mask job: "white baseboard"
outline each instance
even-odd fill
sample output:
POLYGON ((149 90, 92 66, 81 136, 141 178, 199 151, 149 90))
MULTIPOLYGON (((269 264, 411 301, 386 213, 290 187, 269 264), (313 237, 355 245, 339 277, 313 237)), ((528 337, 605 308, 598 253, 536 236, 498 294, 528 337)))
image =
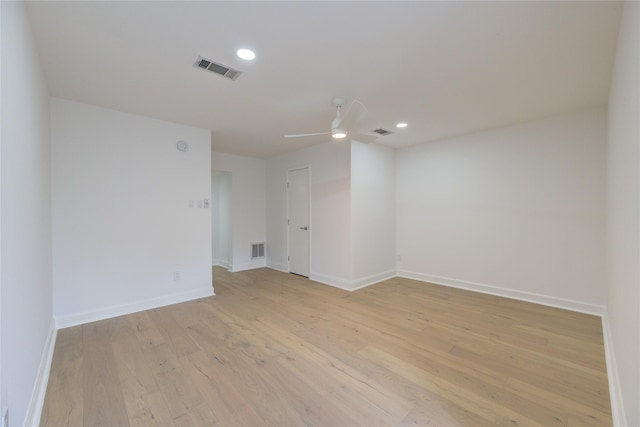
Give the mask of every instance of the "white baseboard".
POLYGON ((627 426, 626 417, 623 404, 621 387, 619 379, 616 361, 614 351, 613 340, 608 317, 608 313, 605 306, 602 316, 602 326, 604 342, 606 362, 608 380, 611 406, 613 422, 613 427, 623 427, 627 426))
POLYGON ((358 279, 351 280, 351 290, 353 291, 364 288, 379 282, 393 278, 397 275, 395 270, 390 270, 378 273, 358 279))
POLYGON ((212 266, 219 266, 228 269, 231 267, 231 263, 229 261, 218 259, 214 259, 212 263, 212 266))
POLYGON ((290 272, 287 265, 279 263, 275 263, 268 260, 267 261, 267 267, 278 271, 286 273, 290 273, 290 272))
POLYGON ((215 295, 213 287, 210 285, 205 287, 184 292, 172 294, 125 304, 112 306, 89 311, 56 317, 55 322, 56 328, 60 329, 128 314, 160 307, 215 295))
POLYGON ((234 263, 229 269, 230 272, 236 272, 254 269, 259 268, 266 267, 266 262, 265 258, 260 260, 247 263, 238 264, 234 263))
POLYGON ((346 279, 328 275, 321 274, 313 272, 310 275, 310 280, 325 284, 348 291, 354 291, 397 276, 395 270, 390 270, 383 272, 357 279, 346 279))
POLYGON ((604 306, 551 296, 499 287, 438 276, 401 270, 397 270, 397 275, 401 277, 457 288, 525 301, 587 314, 602 316, 604 308, 604 306))
POLYGON ((25 417, 24 427, 35 427, 39 426, 47 387, 50 373, 57 335, 57 331, 54 320, 52 319, 41 357, 40 365, 38 371, 25 417))
POLYGON ((350 281, 347 279, 339 278, 339 277, 321 274, 320 273, 310 272, 309 279, 314 281, 335 287, 341 289, 348 291, 351 291, 350 285, 350 281))

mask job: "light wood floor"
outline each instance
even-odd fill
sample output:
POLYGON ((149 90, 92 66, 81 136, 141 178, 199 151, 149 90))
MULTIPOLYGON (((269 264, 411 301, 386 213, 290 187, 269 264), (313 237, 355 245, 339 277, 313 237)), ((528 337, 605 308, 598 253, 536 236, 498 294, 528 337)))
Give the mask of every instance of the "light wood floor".
POLYGON ((235 274, 216 268, 214 272, 215 297, 166 307, 59 331, 41 423, 45 426, 125 426, 129 425, 314 426, 612 426, 600 320, 596 317, 404 279, 392 279, 351 293, 264 268, 235 274))

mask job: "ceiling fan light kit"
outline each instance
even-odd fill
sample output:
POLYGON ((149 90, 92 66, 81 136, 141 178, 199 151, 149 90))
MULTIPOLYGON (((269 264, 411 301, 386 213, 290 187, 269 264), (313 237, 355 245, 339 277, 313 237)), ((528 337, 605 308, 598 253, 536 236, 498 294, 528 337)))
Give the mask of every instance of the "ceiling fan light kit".
POLYGON ((363 103, 357 100, 353 100, 343 117, 342 113, 342 109, 344 102, 344 98, 334 97, 332 103, 336 109, 336 115, 331 124, 331 131, 327 132, 323 132, 299 134, 287 134, 283 136, 286 138, 294 138, 321 135, 331 135, 333 141, 338 142, 346 140, 348 138, 367 143, 371 142, 376 139, 376 136, 359 134, 352 131, 356 123, 366 115, 367 110, 363 103))
POLYGON ((341 129, 336 128, 331 131, 332 138, 335 139, 343 139, 347 137, 347 132, 341 129))

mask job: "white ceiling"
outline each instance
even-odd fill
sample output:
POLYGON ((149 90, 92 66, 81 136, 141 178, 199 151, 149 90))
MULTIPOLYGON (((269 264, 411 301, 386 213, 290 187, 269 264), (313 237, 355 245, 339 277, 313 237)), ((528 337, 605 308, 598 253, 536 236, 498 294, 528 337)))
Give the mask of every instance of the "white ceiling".
POLYGON ((46 1, 27 4, 52 96, 59 97, 212 130, 212 148, 223 152, 264 157, 322 142, 326 138, 284 139, 283 133, 327 132, 335 113, 330 100, 335 96, 361 100, 370 112, 360 123, 362 132, 383 126, 396 132, 377 141, 392 147, 402 147, 606 103, 622 5, 616 2, 275 2, 66 2, 46 1), (198 54, 244 72, 235 82, 193 67, 198 54), (257 53, 256 61, 246 63, 234 55, 239 47, 249 47, 257 53), (402 131, 394 127, 397 121, 406 120, 410 126, 402 131))

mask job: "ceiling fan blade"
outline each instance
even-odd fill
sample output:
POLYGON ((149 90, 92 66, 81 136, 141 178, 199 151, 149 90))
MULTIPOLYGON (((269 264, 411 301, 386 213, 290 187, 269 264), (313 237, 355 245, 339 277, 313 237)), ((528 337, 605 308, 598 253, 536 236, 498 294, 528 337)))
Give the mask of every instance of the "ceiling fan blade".
POLYGON ((357 100, 353 100, 349 108, 343 116, 339 124, 340 129, 349 130, 360 120, 367 114, 367 110, 363 103, 357 100))
POLYGON ((297 134, 285 134, 284 137, 286 138, 290 138, 305 137, 309 136, 326 135, 331 134, 331 132, 319 132, 321 133, 317 133, 297 134))
POLYGON ((365 134, 351 133, 349 133, 349 139, 368 144, 376 140, 377 136, 365 134))

